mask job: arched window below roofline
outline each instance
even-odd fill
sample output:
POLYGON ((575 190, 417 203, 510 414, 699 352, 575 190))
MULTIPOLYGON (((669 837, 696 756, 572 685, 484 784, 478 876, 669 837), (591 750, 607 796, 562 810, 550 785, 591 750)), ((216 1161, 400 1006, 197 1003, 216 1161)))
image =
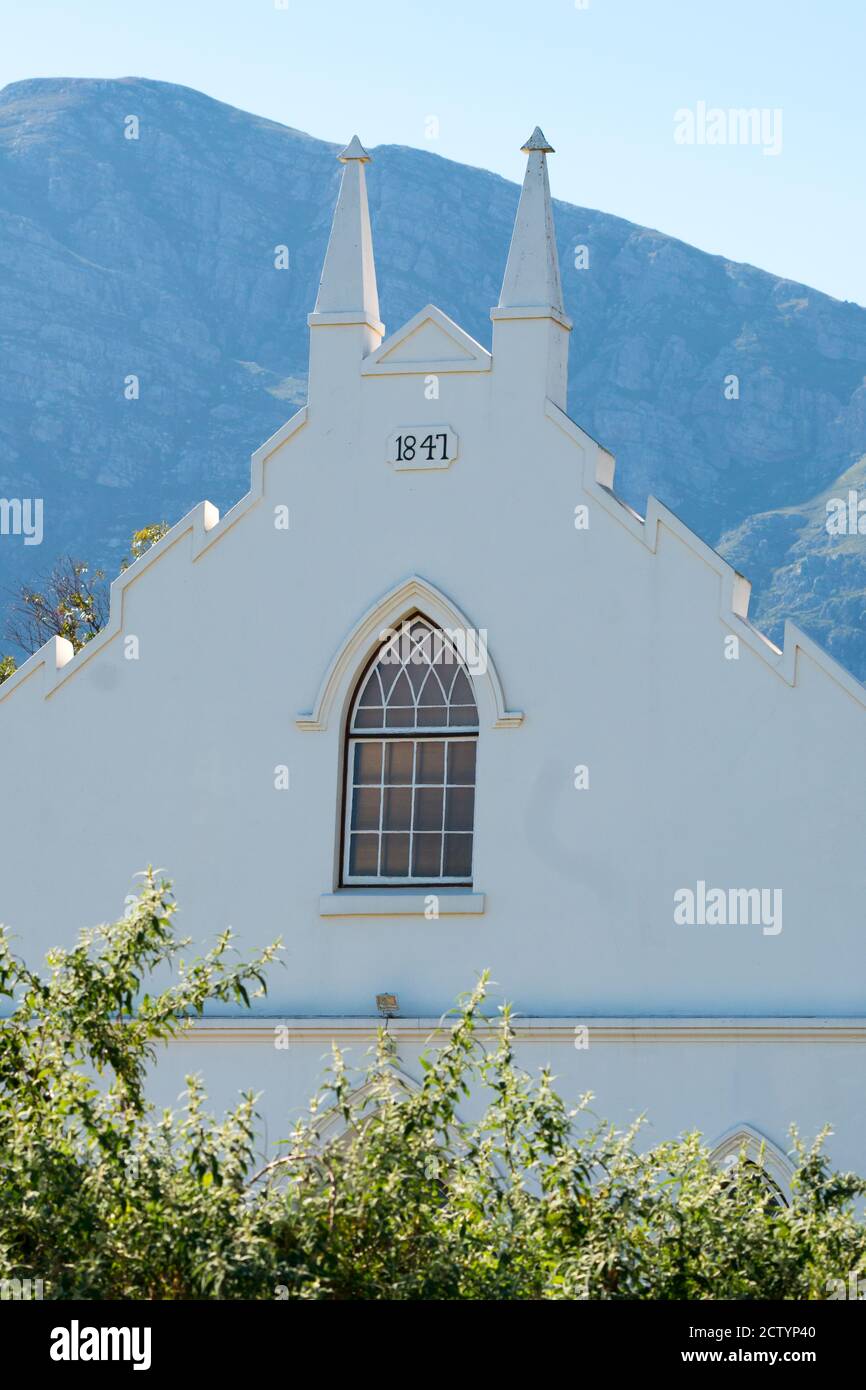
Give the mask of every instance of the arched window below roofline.
POLYGON ((777 1190, 786 1204, 790 1202, 791 1192, 791 1181, 794 1171, 793 1164, 781 1149, 751 1124, 741 1123, 726 1131, 712 1146, 710 1154, 711 1163, 719 1167, 732 1166, 743 1152, 747 1161, 762 1169, 770 1185, 777 1190))
POLYGON ((508 708, 502 684, 485 628, 474 628, 467 616, 437 586, 415 574, 397 585, 371 606, 342 639, 322 678, 313 705, 295 718, 296 726, 303 732, 323 732, 339 721, 341 727, 345 723, 360 673, 371 660, 381 644, 383 632, 397 629, 410 614, 419 611, 433 624, 444 630, 476 634, 467 641, 470 655, 478 651, 480 659, 471 671, 478 705, 480 726, 511 730, 520 726, 525 718, 522 711, 508 708))
POLYGON ((459 633, 443 630, 418 610, 386 634, 359 678, 347 716, 340 884, 347 887, 466 886, 472 885, 478 712, 467 646, 459 633))

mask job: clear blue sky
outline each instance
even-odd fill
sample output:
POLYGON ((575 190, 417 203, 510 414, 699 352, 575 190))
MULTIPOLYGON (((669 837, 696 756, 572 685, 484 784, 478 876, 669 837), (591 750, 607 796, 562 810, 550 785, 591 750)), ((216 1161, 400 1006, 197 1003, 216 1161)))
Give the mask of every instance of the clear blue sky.
POLYGON ((664 230, 704 249, 749 262, 866 306, 866 81, 866 0, 590 0, 586 10, 570 0, 370 0, 262 0, 57 0, 0 0, 0 84, 34 76, 143 76, 192 86, 225 101, 336 142, 357 131, 365 144, 396 143, 417 146, 518 179, 524 166, 519 146, 537 122, 558 150, 550 171, 555 196, 664 230), (674 142, 674 112, 701 102, 712 108, 756 107, 782 111, 782 149, 776 157, 753 145, 681 145, 674 142), (438 119, 439 137, 428 139, 426 122, 438 119))

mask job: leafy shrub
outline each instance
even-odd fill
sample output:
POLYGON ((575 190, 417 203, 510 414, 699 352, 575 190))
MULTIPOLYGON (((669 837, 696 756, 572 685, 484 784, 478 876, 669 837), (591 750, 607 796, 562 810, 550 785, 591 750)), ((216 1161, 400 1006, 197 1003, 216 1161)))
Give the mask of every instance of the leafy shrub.
POLYGON ((320 1095, 270 1162, 257 1161, 255 1098, 249 1093, 220 1122, 206 1113, 201 1083, 190 1077, 182 1111, 159 1113, 145 1100, 145 1081, 159 1045, 172 1038, 212 1000, 249 1005, 251 988, 261 995, 278 942, 247 963, 231 962, 231 934, 225 932, 208 955, 184 966, 171 920, 174 906, 168 885, 149 873, 125 918, 84 935, 74 950, 52 952, 43 978, 11 954, 7 932, 0 930, 0 990, 12 1012, 0 1031, 0 1278, 42 1278, 48 1297, 105 1299, 274 1298, 343 1299, 638 1299, 825 1298, 830 1282, 866 1267, 866 1235, 858 1211, 866 1180, 831 1171, 820 1136, 808 1149, 794 1136, 796 1167, 790 1203, 784 1204, 753 1162, 720 1173, 696 1133, 639 1152, 636 1127, 622 1133, 592 1117, 588 1095, 571 1110, 557 1093, 548 1070, 531 1077, 516 1064, 510 1012, 502 1010, 491 1047, 483 1014, 484 978, 460 1005, 422 1060, 421 1084, 407 1079, 385 1029, 360 1076, 351 1074, 337 1050, 320 1095), (470 1095, 485 1104, 481 1120, 466 1124, 458 1113, 470 1095), (154 993, 153 975, 174 968, 172 983, 154 993))

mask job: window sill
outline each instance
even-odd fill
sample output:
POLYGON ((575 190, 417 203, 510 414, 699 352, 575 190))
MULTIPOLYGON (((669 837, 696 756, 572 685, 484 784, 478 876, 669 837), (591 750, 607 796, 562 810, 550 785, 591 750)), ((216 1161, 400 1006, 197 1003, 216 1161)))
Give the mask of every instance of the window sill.
POLYGON ((431 897, 438 899, 438 916, 453 915, 479 915, 485 911, 485 895, 469 888, 425 887, 404 891, 383 891, 378 889, 348 888, 321 895, 319 913, 323 917, 390 916, 426 916, 431 897))

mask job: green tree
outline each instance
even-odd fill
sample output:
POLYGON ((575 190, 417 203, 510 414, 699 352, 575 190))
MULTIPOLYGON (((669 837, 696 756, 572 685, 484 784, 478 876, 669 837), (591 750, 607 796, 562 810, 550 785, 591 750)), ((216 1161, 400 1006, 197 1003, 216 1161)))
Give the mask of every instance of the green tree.
POLYGON ((130 556, 122 561, 121 571, 125 571, 129 566, 140 558, 155 544, 167 534, 170 528, 166 520, 135 531, 131 537, 130 556))
POLYGON ((148 872, 128 913, 114 925, 83 933, 75 949, 50 952, 47 977, 32 972, 10 952, 7 931, 0 929, 0 997, 13 1002, 13 1015, 0 1029, 0 1277, 43 1277, 52 1296, 181 1297, 218 1290, 226 1271, 245 1262, 250 1214, 245 1211, 244 1176, 251 1162, 252 1098, 248 1096, 222 1127, 204 1118, 198 1085, 191 1081, 184 1120, 154 1115, 144 1098, 144 1080, 157 1044, 173 1038, 210 1000, 250 1005, 250 987, 265 991, 264 969, 277 953, 277 942, 247 964, 231 960, 232 932, 222 932, 210 953, 185 965, 178 954, 189 942, 177 939, 171 923, 175 908, 167 886, 148 872), (154 994, 147 988, 155 973, 172 965, 173 981, 154 994))
POLYGON ((225 932, 205 957, 181 965, 169 886, 146 874, 139 896, 121 922, 85 934, 74 950, 51 952, 46 977, 32 972, 10 952, 7 932, 0 932, 0 994, 12 1012, 0 1031, 0 1278, 43 1278, 47 1297, 107 1298, 506 1299, 825 1299, 834 1282, 866 1271, 866 1234, 860 1212, 866 1181, 831 1169, 819 1138, 807 1147, 795 1137, 796 1170, 788 1203, 743 1154, 732 1170, 718 1171, 696 1133, 640 1150, 638 1125, 622 1133, 593 1117, 588 1095, 570 1108, 557 1093, 547 1069, 530 1076, 516 1064, 510 1010, 491 1023, 483 1017, 484 979, 443 1025, 421 1061, 420 1083, 405 1075, 387 1028, 357 1074, 336 1050, 322 1090, 273 1158, 257 1157, 255 1098, 249 1093, 221 1120, 207 1114, 200 1080, 189 1078, 181 1112, 157 1112, 145 1099, 145 1082, 156 1052, 212 1000, 248 1005, 250 987, 262 993, 276 943, 247 963, 230 960, 231 936, 225 932), (484 1112, 470 1123, 460 1116, 469 1099, 484 1112))
POLYGON ((108 618, 108 598, 104 570, 92 569, 85 563, 66 555, 56 562, 42 587, 38 590, 24 584, 13 601, 6 623, 6 636, 30 655, 53 636, 67 638, 77 652, 101 630, 108 618))
MULTIPOLYGON (((105 573, 67 555, 57 561, 39 589, 24 585, 15 593, 5 626, 5 637, 30 655, 53 636, 60 636, 70 641, 75 651, 79 650, 104 627, 109 615, 109 596, 105 573)), ((168 524, 164 521, 136 531, 131 538, 131 554, 120 563, 122 573, 168 532, 168 524)), ((12 656, 0 657, 0 684, 18 668, 12 656)))

